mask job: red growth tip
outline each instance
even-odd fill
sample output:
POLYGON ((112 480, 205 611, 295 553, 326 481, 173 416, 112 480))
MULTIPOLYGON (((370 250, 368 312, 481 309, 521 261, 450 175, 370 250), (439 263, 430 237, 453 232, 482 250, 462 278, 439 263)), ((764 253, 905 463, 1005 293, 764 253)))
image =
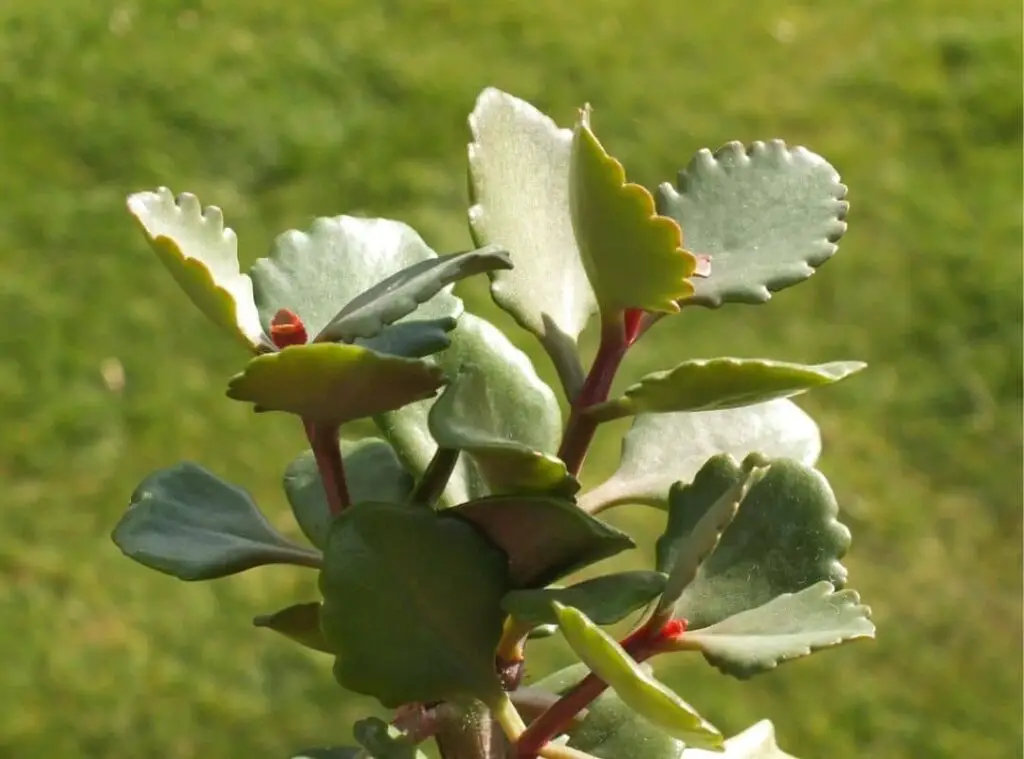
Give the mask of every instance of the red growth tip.
POLYGON ((272 318, 270 326, 270 337, 275 346, 280 349, 296 345, 305 345, 308 341, 308 336, 304 324, 297 314, 287 308, 282 308, 272 318))
POLYGON ((672 640, 681 637, 685 632, 687 628, 687 621, 684 619, 671 619, 662 626, 658 633, 657 637, 662 640, 672 640))

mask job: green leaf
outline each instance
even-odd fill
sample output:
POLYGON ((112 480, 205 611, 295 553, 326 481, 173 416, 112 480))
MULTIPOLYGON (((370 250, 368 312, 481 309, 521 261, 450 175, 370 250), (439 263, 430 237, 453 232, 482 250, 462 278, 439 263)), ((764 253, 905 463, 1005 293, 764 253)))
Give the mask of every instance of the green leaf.
MULTIPOLYGON (((606 690, 589 705, 580 724, 567 732, 570 746, 600 759, 621 759, 634 756, 638 759, 679 759, 684 747, 679 741, 653 725, 624 703, 613 690, 606 690)), ((532 686, 536 690, 563 694, 580 682, 590 672, 584 665, 575 664, 549 675, 532 686)), ((647 671, 650 665, 639 665, 647 671)), ((721 757, 720 753, 710 755, 721 757)))
POLYGON ((487 88, 479 95, 469 121, 473 139, 469 146, 469 168, 472 205, 469 210, 470 229, 477 244, 495 243, 509 250, 516 268, 492 273, 491 297, 523 327, 538 337, 552 358, 571 398, 583 383, 583 373, 575 343, 597 306, 575 239, 569 205, 569 179, 572 131, 558 128, 554 122, 529 103, 493 88, 487 88))
POLYGON ((190 298, 214 323, 230 332, 251 350, 256 350, 265 340, 253 293, 253 284, 249 276, 240 272, 235 232, 224 226, 222 211, 216 207, 202 208, 196 196, 186 193, 175 198, 167 187, 160 187, 154 192, 139 192, 128 196, 127 207, 142 229, 152 248, 190 298))
MULTIPOLYGON (((492 384, 482 396, 465 395, 458 403, 465 408, 489 408, 491 430, 503 434, 537 452, 550 453, 556 451, 561 435, 561 413, 554 392, 539 378, 528 356, 513 345, 503 332, 486 320, 466 312, 452 334, 452 346, 434 359, 448 376, 456 376, 463 367, 471 366, 485 375, 492 384)), ((425 470, 437 447, 429 428, 429 413, 436 400, 428 400, 406 406, 396 411, 378 416, 376 420, 383 434, 394 447, 408 470, 418 476, 425 470)), ((489 491, 477 474, 475 464, 464 455, 441 500, 450 505, 486 495, 489 491)), ((475 422, 471 417, 465 423, 475 422)))
POLYGON ((370 754, 375 759, 426 759, 425 755, 417 749, 416 745, 401 736, 401 732, 378 718, 371 717, 356 722, 353 727, 353 734, 355 738, 370 754))
POLYGON ((426 702, 473 697, 489 703, 502 692, 494 670, 495 649, 500 638, 504 615, 499 604, 507 589, 506 559, 470 526, 456 519, 445 519, 432 511, 382 503, 363 503, 348 508, 332 523, 319 585, 324 598, 321 625, 332 648, 338 652, 333 673, 342 687, 377 698, 388 709, 410 702, 426 702))
POLYGON ((425 361, 383 355, 355 345, 322 343, 288 347, 278 352, 258 356, 251 360, 243 372, 230 379, 227 395, 234 400, 254 402, 256 411, 286 411, 311 421, 338 424, 396 409, 412 402, 433 396, 443 382, 443 370, 425 361))
MULTIPOLYGON (((671 567, 666 561, 663 568, 669 573, 665 589, 658 605, 658 611, 671 609, 682 595, 686 587, 694 580, 701 565, 718 545, 722 534, 732 522, 751 487, 767 473, 767 468, 757 466, 765 461, 759 454, 752 454, 743 464, 741 476, 726 490, 717 494, 693 488, 672 487, 669 500, 670 518, 665 532, 657 541, 656 548, 660 565, 665 557, 672 557, 671 567), (688 511, 703 511, 700 519, 692 525, 683 520, 671 518, 672 512, 678 508, 688 511), (703 496, 708 500, 700 504, 697 499, 703 496)), ((705 466, 711 470, 735 463, 727 454, 710 460, 705 466)))
POLYGON ((791 755, 784 752, 777 746, 773 724, 768 720, 762 720, 744 731, 726 740, 724 753, 718 752, 710 752, 699 749, 687 749, 682 752, 681 759, 796 759, 791 755))
MULTIPOLYGON (((357 441, 341 440, 340 445, 343 458, 347 488, 352 503, 371 501, 404 504, 414 488, 414 481, 398 460, 392 447, 378 438, 365 438, 357 441)), ((307 450, 294 459, 285 470, 283 487, 299 526, 311 543, 320 548, 325 545, 332 518, 313 451, 307 450)))
POLYGON ((685 361, 673 369, 649 374, 627 389, 622 397, 590 407, 587 413, 601 422, 642 413, 687 412, 719 410, 756 404, 779 398, 792 396, 820 386, 831 384, 865 368, 866 363, 854 361, 841 361, 815 365, 804 365, 761 359, 716 358, 685 361))
POLYGON ((279 633, 311 649, 326 653, 333 653, 320 627, 320 616, 321 604, 317 602, 309 602, 290 606, 275 613, 257 616, 254 620, 255 627, 267 628, 279 633))
POLYGON ((393 322, 412 313, 422 304, 445 288, 466 277, 495 270, 513 268, 508 252, 493 245, 421 261, 408 266, 353 298, 323 329, 315 339, 319 341, 351 342, 357 338, 371 338, 393 322))
POLYGON ((821 444, 819 429, 811 417, 789 400, 779 399, 764 403, 733 409, 706 412, 638 415, 624 439, 619 467, 609 480, 580 496, 580 507, 592 514, 620 504, 638 503, 665 508, 670 488, 675 481, 690 482, 708 459, 720 453, 727 453, 740 462, 751 453, 758 452, 770 458, 790 458, 812 467, 820 456, 821 444))
POLYGON ((870 608, 860 604, 859 594, 852 590, 836 591, 831 583, 823 580, 799 592, 780 595, 762 606, 734 615, 708 627, 686 633, 681 641, 681 647, 700 650, 711 664, 725 673, 743 679, 773 669, 783 662, 808 655, 820 649, 835 646, 849 640, 874 637, 876 627, 870 620, 870 608))
POLYGON ((380 353, 407 358, 422 358, 442 351, 449 347, 451 340, 448 333, 455 329, 458 321, 450 316, 429 320, 413 320, 390 325, 379 333, 369 338, 355 340, 354 344, 380 353))
POLYGON ((523 365, 526 356, 517 352, 504 357, 491 355, 492 360, 483 365, 465 364, 432 407, 428 416, 430 432, 438 445, 466 452, 473 458, 491 493, 548 493, 570 497, 579 490, 579 483, 567 470, 564 463, 554 455, 561 432, 557 403, 552 392, 534 373, 532 365, 523 365), (500 378, 515 371, 517 378, 526 378, 528 383, 504 383, 500 378), (525 395, 515 396, 515 390, 527 390, 525 395))
POLYGON ((247 492, 222 480, 196 464, 184 462, 152 474, 140 483, 131 497, 129 508, 113 531, 112 540, 126 556, 148 567, 186 581, 207 580, 238 573, 257 566, 276 564, 290 564, 316 568, 320 566, 320 553, 295 544, 276 531, 261 513, 247 492))
POLYGON ((515 588, 542 587, 571 572, 634 547, 635 543, 628 535, 581 511, 572 501, 542 496, 493 496, 461 504, 441 512, 442 517, 454 517, 469 521, 507 555, 511 585, 515 588))
POLYGON ((552 605, 553 601, 578 609, 598 625, 612 625, 655 599, 665 588, 666 576, 662 573, 643 570, 636 570, 605 575, 564 588, 552 588, 515 590, 506 595, 502 603, 503 608, 518 620, 536 626, 558 623, 552 605))
POLYGON ((691 746, 714 749, 721 747, 723 743, 722 734, 703 718, 688 704, 634 661, 617 642, 578 610, 553 603, 560 629, 567 642, 583 663, 609 685, 624 703, 650 722, 672 736, 691 746))
MULTIPOLYGON (((317 335, 347 305, 388 278, 415 264, 437 260, 436 254, 411 227, 398 221, 339 216, 315 219, 308 232, 290 230, 276 237, 269 257, 257 260, 251 270, 255 300, 264 326, 268 324, 278 309, 289 308, 301 318, 309 335, 317 335)), ((449 285, 416 311, 416 319, 427 320, 460 316, 463 310, 462 301, 452 294, 449 285)))
POLYGON ((743 145, 737 142, 728 143, 713 154, 705 149, 698 152, 678 176, 676 187, 664 182, 656 192, 659 213, 673 218, 681 225, 688 249, 711 257, 710 277, 694 279, 695 293, 684 302, 713 307, 732 302, 756 304, 769 300, 771 293, 803 281, 837 251, 837 242, 846 231, 846 190, 834 168, 821 157, 801 147, 789 148, 780 140, 743 145))
MULTIPOLYGON (((694 581, 686 587, 676 606, 676 614, 688 620, 691 631, 706 627, 740 612, 763 605, 782 593, 794 593, 823 580, 841 588, 845 584, 847 572, 840 561, 850 544, 850 531, 837 520, 838 505, 826 479, 817 471, 788 459, 769 461, 769 471, 750 489, 734 520, 709 558, 702 563, 694 581)), ((691 533, 714 501, 746 476, 741 467, 725 455, 711 460, 689 486, 674 485, 666 535, 683 536, 691 533)), ((657 569, 667 571, 677 560, 680 541, 658 542, 657 569)))
POLYGON ((695 291, 689 279, 696 269, 696 257, 683 249, 680 226, 671 219, 656 214, 653 196, 642 186, 627 182, 622 165, 607 153, 590 129, 588 109, 584 109, 573 134, 570 170, 570 204, 572 224, 587 275, 594 290, 603 321, 616 321, 623 310, 633 307, 653 312, 674 313, 679 310, 677 302, 695 291))

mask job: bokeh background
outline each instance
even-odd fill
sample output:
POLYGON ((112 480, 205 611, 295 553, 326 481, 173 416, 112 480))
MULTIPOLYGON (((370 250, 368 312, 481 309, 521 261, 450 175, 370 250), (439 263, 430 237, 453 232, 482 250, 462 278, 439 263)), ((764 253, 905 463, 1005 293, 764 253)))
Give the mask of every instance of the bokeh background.
MULTIPOLYGON (((274 234, 321 216, 355 212, 406 219, 441 252, 466 247, 465 118, 481 88, 491 84, 530 100, 567 125, 584 100, 595 105, 595 128, 636 180, 649 186, 668 178, 701 146, 773 137, 808 146, 833 161, 850 187, 850 230, 837 257, 808 282, 761 306, 694 312, 659 325, 625 369, 623 382, 676 358, 733 354, 812 362, 853 357, 871 362, 868 372, 800 401, 820 420, 827 448, 822 462, 854 534, 850 578, 875 610, 879 640, 821 654, 742 684, 693 662, 666 668, 665 678, 729 733, 768 715, 790 753, 807 758, 1021 756, 1021 6, 1016 0, 720 0, 709 2, 622 0, 447 2, 443 0, 2 0, 0 18, 0 757, 288 758, 291 748, 346 739, 350 720, 374 709, 333 686, 328 660, 250 626, 251 617, 312 596, 315 580, 302 570, 268 569, 210 584, 185 585, 122 559, 108 537, 136 482, 156 468, 189 458, 250 489, 283 531, 296 534, 278 485, 283 467, 304 445, 293 419, 260 417, 224 398, 225 382, 245 358, 229 339, 211 330, 147 249, 123 206, 126 193, 163 184, 223 207, 247 262, 265 253, 274 234)), ((539 359, 530 339, 491 307, 480 283, 461 289, 472 309, 494 318, 539 359)), ((587 478, 593 483, 614 466, 619 428, 602 435, 587 478)), ((618 517, 651 537, 661 525, 656 514, 639 510, 618 517)))

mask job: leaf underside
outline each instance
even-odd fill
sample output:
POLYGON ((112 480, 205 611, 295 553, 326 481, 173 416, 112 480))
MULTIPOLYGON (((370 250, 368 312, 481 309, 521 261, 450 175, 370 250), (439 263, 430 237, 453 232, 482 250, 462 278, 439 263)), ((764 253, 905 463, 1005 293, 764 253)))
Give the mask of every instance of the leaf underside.
POLYGON ((655 599, 665 588, 666 576, 662 573, 643 570, 638 570, 605 575, 564 588, 549 588, 513 591, 504 598, 502 604, 505 610, 519 621, 536 626, 557 624, 557 618, 553 610, 552 601, 578 609, 596 624, 603 625, 614 624, 655 599))
POLYGON ((292 605, 272 614, 260 615, 254 619, 254 626, 270 629, 308 648, 326 653, 334 653, 324 636, 320 626, 320 615, 321 605, 318 601, 292 605))

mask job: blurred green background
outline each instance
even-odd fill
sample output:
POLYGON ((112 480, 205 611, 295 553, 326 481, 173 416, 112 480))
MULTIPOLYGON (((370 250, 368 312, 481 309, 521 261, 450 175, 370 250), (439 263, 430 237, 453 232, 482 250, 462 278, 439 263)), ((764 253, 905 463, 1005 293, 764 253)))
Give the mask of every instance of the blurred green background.
MULTIPOLYGON (((766 306, 692 312, 659 326, 625 370, 623 381, 680 357, 731 354, 812 362, 853 357, 871 362, 867 373, 800 401, 822 424, 826 450, 821 466, 833 481, 854 537, 850 580, 875 610, 879 640, 817 655, 743 684, 695 663, 668 667, 664 676, 728 733, 768 715, 788 751, 804 758, 1021 756, 1021 7, 1015 0, 794 0, 491 2, 307 0, 6 0, 0 4, 0 286, 4 313, 0 370, 0 756, 24 759, 64 757, 288 757, 292 748, 346 738, 349 720, 373 708, 336 690, 328 661, 250 626, 250 617, 313 596, 314 579, 300 570, 267 569, 212 584, 187 586, 122 559, 108 537, 135 484, 152 469, 190 458, 250 488, 281 529, 296 534, 278 486, 283 467, 304 445, 293 419, 260 417, 224 398, 225 382, 246 357, 227 338, 213 332, 146 248, 123 206, 126 193, 165 184, 220 206, 239 235, 245 261, 264 254, 274 234, 322 215, 357 212, 405 219, 442 252, 466 246, 465 117, 480 89, 491 84, 530 100, 565 124, 589 100, 604 144, 647 186, 672 177, 698 147, 773 137, 808 146, 833 161, 850 187, 850 230, 838 256, 805 285, 782 293, 766 306)), ((588 476, 592 482, 613 467, 619 427, 602 436, 588 476)), ((619 516, 651 536, 660 524, 655 513, 638 510, 619 516)), ((472 309, 494 315, 479 283, 463 290, 472 309)), ((538 355, 523 332, 496 316, 517 342, 538 355)))

